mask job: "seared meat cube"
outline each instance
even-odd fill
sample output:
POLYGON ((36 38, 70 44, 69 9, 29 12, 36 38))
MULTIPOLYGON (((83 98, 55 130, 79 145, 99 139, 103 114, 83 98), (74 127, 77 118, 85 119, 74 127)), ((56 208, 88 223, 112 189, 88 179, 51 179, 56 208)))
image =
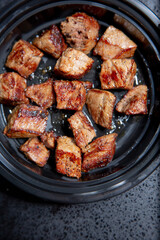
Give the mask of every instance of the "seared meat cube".
POLYGON ((96 19, 87 15, 88 14, 77 12, 71 16, 67 17, 65 21, 61 23, 61 28, 62 32, 66 38, 67 43, 72 47, 85 53, 88 54, 96 44, 98 36, 99 29, 100 27, 96 19))
POLYGON ((83 107, 85 103, 86 97, 86 91, 84 87, 82 82, 76 81, 70 81, 56 80, 54 84, 54 89, 56 94, 57 106, 58 109, 78 110, 82 110, 83 107))
POLYGON ((29 101, 28 98, 26 98, 24 89, 25 90, 27 86, 26 81, 25 79, 18 74, 13 72, 8 72, 10 73, 6 73, 0 74, 0 103, 6 104, 9 105, 14 105, 12 106, 18 105, 23 103, 27 103, 28 105, 29 101))
POLYGON ((137 47, 137 45, 131 40, 121 31, 112 26, 109 26, 104 33, 97 44, 95 48, 93 53, 96 55, 100 55, 103 60, 111 59, 124 58, 128 58, 133 56, 135 51, 137 47))
POLYGON ((47 149, 42 142, 41 143, 37 137, 33 137, 33 138, 28 139, 24 144, 20 146, 20 151, 21 151, 25 154, 27 158, 34 162, 39 166, 42 167, 46 164, 48 159, 50 155, 50 151, 48 150, 47 149))
POLYGON ((8 117, 8 123, 4 130, 4 134, 11 138, 26 138, 38 136, 44 133, 44 132, 46 128, 48 116, 48 111, 41 108, 37 106, 28 105, 24 104, 22 104, 15 107, 12 112, 8 117))
POLYGON ((79 147, 74 143, 73 139, 65 136, 61 137, 59 137, 57 141, 56 156, 56 169, 58 173, 64 174, 70 177, 75 177, 79 179, 81 176, 81 151, 79 147))
POLYGON ((55 145, 55 143, 56 137, 54 132, 52 131, 48 131, 50 132, 45 132, 40 136, 41 140, 46 147, 50 149, 54 149, 55 145))
POLYGON ((29 98, 38 105, 46 109, 52 106, 53 103, 55 103, 55 98, 53 85, 53 81, 50 79, 49 78, 46 82, 39 84, 29 86, 26 90, 26 96, 29 98))
POLYGON ((107 91, 105 91, 97 89, 93 89, 89 90, 87 95, 86 102, 88 109, 88 110, 92 117, 95 122, 103 127, 110 129, 112 128, 112 119, 113 111, 116 99, 115 95, 107 91))
POLYGON ((72 48, 67 48, 62 54, 62 56, 58 59, 56 64, 54 68, 54 72, 58 75, 68 79, 79 79, 83 77, 83 75, 90 70, 94 61, 93 59, 88 57, 87 55, 80 51, 76 50, 72 48))
POLYGON ((26 78, 32 73, 36 70, 40 62, 43 55, 43 54, 41 51, 31 44, 30 43, 23 40, 20 40, 14 44, 13 48, 8 57, 5 65, 10 68, 13 69, 18 72, 21 76, 26 78))
POLYGON ((91 142, 92 140, 96 135, 94 129, 91 124, 87 118, 83 113, 84 112, 78 111, 68 119, 69 122, 77 145, 83 150, 87 144, 91 142))
POLYGON ((145 85, 139 85, 128 91, 127 94, 125 94, 123 98, 118 102, 116 106, 116 110, 121 113, 125 113, 126 115, 143 114, 147 114, 148 110, 147 109, 147 86, 145 85))
POLYGON ((93 169, 106 166, 113 158, 115 151, 116 143, 115 143, 117 135, 116 133, 112 133, 112 134, 105 135, 96 139, 86 147, 85 152, 83 159, 82 167, 82 171, 87 172, 93 169))
POLYGON ((101 87, 103 89, 119 89, 117 88, 124 89, 132 89, 133 87, 134 81, 134 77, 136 73, 136 64, 134 60, 132 59, 114 59, 112 60, 107 60, 103 62, 100 75, 101 87))
POLYGON ((67 46, 65 43, 64 39, 57 26, 56 25, 52 25, 49 29, 45 30, 41 35, 37 37, 33 40, 33 44, 37 47, 45 52, 49 53, 50 54, 55 58, 59 58, 64 50, 68 47, 67 46))

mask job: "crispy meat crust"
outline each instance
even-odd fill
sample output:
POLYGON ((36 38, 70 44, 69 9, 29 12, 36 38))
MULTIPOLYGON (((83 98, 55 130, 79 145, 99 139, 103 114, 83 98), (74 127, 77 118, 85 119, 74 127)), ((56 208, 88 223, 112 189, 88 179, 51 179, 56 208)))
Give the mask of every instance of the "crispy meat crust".
POLYGON ((13 69, 18 72, 21 76, 26 78, 32 73, 36 70, 40 62, 43 55, 43 54, 41 51, 31 44, 30 43, 23 40, 19 40, 19 41, 15 43, 12 49, 12 50, 8 56, 7 60, 5 65, 10 68, 13 69))
POLYGON ((27 86, 26 92, 26 96, 29 98, 38 105, 46 109, 52 106, 55 101, 55 97, 53 85, 53 81, 50 79, 49 78, 46 82, 39 84, 32 85, 28 87, 27 86))
POLYGON ((92 141, 92 140, 96 135, 94 129, 91 124, 87 118, 83 113, 84 112, 78 111, 68 119, 68 121, 73 132, 74 137, 77 145, 82 149, 82 153, 83 151, 83 150, 86 146, 86 145, 92 141))
POLYGON ((131 40, 121 31, 112 26, 109 26, 104 33, 97 44, 93 52, 96 55, 100 55, 103 60, 111 59, 124 58, 128 58, 133 56, 135 51, 137 47, 137 45, 131 40))
POLYGON ((147 106, 147 86, 145 85, 139 85, 135 87, 127 92, 122 99, 118 102, 116 106, 116 110, 121 113, 125 113, 127 115, 142 114, 146 114, 148 113, 147 106))
POLYGON ((95 122, 103 127, 110 129, 111 129, 112 125, 112 121, 113 111, 116 99, 115 95, 107 91, 96 89, 91 89, 90 91, 89 89, 86 99, 86 105, 87 103, 88 110, 92 117, 95 122))
POLYGON ((101 67, 100 77, 101 85, 102 89, 119 89, 117 88, 124 89, 132 89, 133 87, 134 81, 134 77, 136 73, 136 66, 137 68, 135 61, 132 59, 114 59, 112 60, 108 60, 104 61, 101 67))
POLYGON ((94 60, 82 52, 72 48, 67 48, 62 54, 62 56, 58 59, 54 68, 54 71, 56 75, 69 79, 79 79, 83 77, 92 67, 94 60))
POLYGON ((60 136, 57 140, 56 157, 56 171, 60 173, 66 175, 70 177, 75 177, 79 179, 81 176, 81 152, 79 147, 74 143, 73 139, 65 136, 61 137, 60 136))
POLYGON ((54 89, 56 94, 57 108, 59 109, 78 110, 82 110, 83 107, 85 103, 86 97, 86 91, 83 85, 84 84, 79 81, 70 81, 58 80, 54 82, 54 89))
POLYGON ((42 142, 41 143, 37 137, 35 137, 27 140, 24 144, 20 146, 20 151, 21 151, 25 154, 27 158, 34 162, 39 166, 42 167, 46 164, 48 159, 50 155, 50 151, 46 149, 46 148, 42 142))
POLYGON ((49 29, 45 30, 41 35, 37 37, 33 40, 33 44, 37 47, 45 52, 49 53, 50 54, 55 58, 59 58, 61 56, 62 52, 66 50, 67 46, 62 35, 59 30, 57 26, 56 25, 52 25, 49 29))
POLYGON ((113 158, 115 151, 116 144, 115 143, 117 135, 116 133, 111 133, 113 134, 106 135, 98 138, 88 145, 85 149, 82 166, 82 171, 87 172, 93 169, 106 166, 113 158))
POLYGON ((24 103, 28 104, 29 102, 28 98, 26 98, 25 94, 25 90, 27 86, 26 81, 26 79, 25 79, 18 74, 13 72, 8 72, 10 73, 6 73, 0 74, 0 103, 1 103, 14 106, 24 103))
POLYGON ((63 22, 61 22, 61 28, 62 32, 66 38, 67 43, 72 47, 83 52, 87 54, 95 47, 97 40, 100 27, 97 20, 94 18, 82 12, 77 12, 71 16, 67 17, 65 21, 63 22))
POLYGON ((28 105, 24 104, 22 104, 15 107, 12 112, 8 117, 8 123, 4 130, 4 134, 11 138, 23 138, 39 136, 44 133, 45 129, 46 129, 48 116, 48 111, 37 106, 28 105))

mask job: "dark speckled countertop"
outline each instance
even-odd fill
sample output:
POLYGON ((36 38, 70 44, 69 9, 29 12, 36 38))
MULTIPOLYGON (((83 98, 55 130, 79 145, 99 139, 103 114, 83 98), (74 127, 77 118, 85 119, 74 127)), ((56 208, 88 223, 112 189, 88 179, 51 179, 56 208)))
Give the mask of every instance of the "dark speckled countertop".
MULTIPOLYGON (((93 203, 73 205, 58 204, 54 203, 49 203, 23 192, 14 186, 2 177, 0 177, 0 240, 32 240, 49 239, 56 240, 83 240, 87 239, 92 240, 144 240, 160 240, 160 167, 158 167, 150 176, 137 186, 124 193, 110 199, 105 200, 93 203)), ((150 8, 160 17, 160 0, 141 0, 150 8)), ((11 2, 11 0, 0 0, 0 8, 11 2)))

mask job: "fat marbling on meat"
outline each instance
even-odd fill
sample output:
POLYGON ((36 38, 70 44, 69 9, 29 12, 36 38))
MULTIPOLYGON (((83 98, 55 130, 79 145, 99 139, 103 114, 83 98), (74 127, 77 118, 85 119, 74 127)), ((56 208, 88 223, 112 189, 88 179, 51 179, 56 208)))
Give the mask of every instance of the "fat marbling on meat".
POLYGON ((83 158, 82 167, 82 171, 87 172, 93 169, 106 166, 113 158, 115 153, 116 143, 117 134, 116 133, 112 133, 112 134, 105 135, 96 139, 85 148, 85 152, 83 158))
POLYGON ((40 62, 43 55, 43 53, 33 45, 26 41, 21 39, 17 42, 14 45, 12 49, 12 50, 8 56, 7 60, 5 65, 9 68, 10 68, 18 72, 22 77, 26 78, 32 73, 36 70, 40 62))
POLYGON ((116 99, 116 96, 113 94, 111 92, 97 89, 92 89, 90 90, 89 90, 86 98, 86 102, 88 110, 92 117, 95 122, 103 127, 110 129, 112 128, 112 119, 114 107, 116 99))
POLYGON ((48 111, 44 109, 37 106, 33 106, 28 104, 22 104, 16 106, 8 117, 8 123, 4 130, 4 134, 11 138, 23 138, 39 136, 44 133, 45 130, 47 125, 48 115, 48 111))
POLYGON ((132 59, 110 59, 105 61, 104 61, 101 67, 100 78, 101 84, 101 88, 104 89, 132 89, 133 87, 134 81, 134 77, 136 73, 136 64, 134 60, 132 59))
POLYGON ((77 12, 71 16, 67 17, 65 21, 61 22, 61 25, 60 25, 62 32, 64 35, 68 44, 72 47, 83 52, 87 54, 95 47, 97 40, 100 27, 98 22, 95 18, 90 16, 85 13, 81 12, 77 12))
POLYGON ((69 79, 79 79, 83 77, 92 67, 94 60, 86 55, 86 54, 78 50, 71 48, 67 48, 62 54, 62 56, 58 59, 54 68, 54 71, 57 76, 60 76, 69 79))
POLYGON ((137 47, 137 45, 131 40, 121 31, 113 26, 109 26, 104 33, 98 42, 96 46, 93 51, 94 54, 96 55, 100 55, 103 60, 111 59, 124 58, 129 58, 133 56, 135 51, 137 47))
POLYGON ((41 35, 36 37, 33 41, 33 45, 34 45, 45 52, 49 53, 51 55, 55 58, 59 58, 64 50, 68 47, 67 46, 62 35, 60 31, 56 25, 52 25, 50 28, 44 31, 43 31, 41 35))
POLYGON ((1 103, 14 106, 24 103, 28 104, 29 103, 29 99, 25 96, 25 90, 27 86, 26 79, 25 79, 18 74, 14 72, 8 72, 1 74, 0 75, 0 103, 1 103))
POLYGON ((48 159, 50 155, 50 151, 48 150, 47 149, 42 142, 41 143, 37 137, 32 137, 34 138, 29 138, 25 143, 20 146, 20 151, 21 151, 25 154, 28 159, 36 163, 38 166, 42 167, 46 164, 48 159))
POLYGON ((56 158, 56 171, 60 173, 66 175, 70 177, 75 177, 79 179, 81 176, 81 151, 79 147, 77 146, 72 138, 66 136, 62 136, 57 139, 56 158))
POLYGON ((82 149, 82 153, 83 151, 83 150, 86 146, 86 145, 92 141, 92 140, 96 135, 95 131, 93 127, 88 119, 84 114, 82 111, 78 111, 68 119, 68 121, 70 124, 71 129, 72 129, 76 144, 82 149))
POLYGON ((147 86, 145 85, 139 85, 135 87, 127 92, 123 97, 117 104, 116 106, 116 110, 121 113, 125 113, 127 115, 142 114, 146 114, 148 113, 147 106, 147 86))
POLYGON ((39 84, 35 84, 28 87, 27 86, 26 92, 26 96, 29 98, 38 105, 46 109, 52 106, 55 101, 55 97, 53 85, 53 81, 50 79, 49 78, 46 82, 39 84))
POLYGON ((72 81, 58 80, 54 82, 54 89, 56 94, 57 108, 59 109, 78 110, 82 110, 86 100, 86 91, 82 82, 80 81, 72 81))

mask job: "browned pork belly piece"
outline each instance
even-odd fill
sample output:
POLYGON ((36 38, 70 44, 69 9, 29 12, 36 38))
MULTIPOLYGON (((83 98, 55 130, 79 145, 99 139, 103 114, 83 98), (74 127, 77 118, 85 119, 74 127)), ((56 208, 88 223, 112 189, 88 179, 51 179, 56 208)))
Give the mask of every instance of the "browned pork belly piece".
POLYGON ((48 150, 47 149, 42 142, 41 143, 37 137, 33 137, 33 138, 28 139, 24 144, 20 146, 20 151, 21 151, 25 154, 28 159, 34 162, 39 166, 42 167, 46 164, 48 159, 50 155, 50 151, 48 150))
POLYGON ((61 137, 60 136, 57 140, 56 157, 56 171, 60 173, 66 175, 70 177, 75 177, 79 179, 81 176, 81 151, 79 147, 75 144, 72 138, 65 136, 61 137))
POLYGON ((133 56, 135 51, 137 47, 137 45, 131 40, 121 31, 112 26, 109 26, 104 33, 97 44, 93 52, 96 55, 100 55, 103 60, 111 59, 124 58, 128 58, 133 56))
POLYGON ((41 140, 46 147, 50 149, 54 149, 55 145, 56 136, 53 130, 47 132, 45 132, 40 136, 41 140))
POLYGON ((66 38, 67 43, 72 47, 83 52, 87 54, 95 47, 97 40, 100 27, 98 21, 93 17, 89 16, 86 14, 82 12, 77 12, 71 16, 67 17, 65 21, 61 23, 61 28, 62 32, 66 38))
POLYGON ((43 55, 43 54, 41 51, 31 44, 30 43, 23 40, 19 40, 19 41, 15 43, 12 49, 12 50, 8 56, 7 60, 5 65, 10 68, 13 69, 18 72, 21 76, 26 78, 32 73, 36 70, 40 62, 43 55))
POLYGON ((134 81, 134 77, 136 73, 136 64, 134 60, 132 59, 115 59, 111 60, 108 60, 104 61, 102 65, 100 74, 101 88, 104 89, 119 89, 117 88, 124 89, 132 89, 133 87, 134 81))
POLYGON ((54 89, 56 94, 57 108, 59 109, 78 110, 82 110, 83 107, 85 103, 86 97, 86 91, 84 87, 82 82, 78 81, 70 81, 58 80, 54 82, 54 89))
POLYGON ((25 90, 27 86, 26 81, 26 79, 25 79, 18 74, 13 72, 10 72, 6 73, 0 74, 0 103, 6 104, 9 105, 14 105, 12 106, 18 105, 24 103, 29 103, 29 99, 25 97, 25 90))
POLYGON ((8 123, 4 130, 4 134, 11 138, 26 138, 38 136, 44 133, 45 129, 46 129, 48 116, 48 111, 37 106, 33 106, 28 104, 22 104, 15 107, 12 112, 8 117, 8 123))
POLYGON ((88 109, 88 110, 92 117, 95 122, 103 127, 110 129, 112 128, 112 121, 113 111, 116 99, 115 95, 107 91, 96 89, 92 89, 90 90, 89 90, 86 98, 86 102, 88 109))
POLYGON ((55 58, 59 58, 64 50, 68 47, 67 46, 62 35, 59 30, 57 26, 56 25, 52 25, 51 27, 43 32, 42 33, 40 36, 36 37, 33 41, 33 45, 34 45, 45 52, 49 53, 50 54, 55 58))
POLYGON ((106 166, 113 158, 115 152, 116 142, 117 133, 113 133, 111 134, 105 135, 96 139, 85 148, 85 151, 83 159, 82 167, 82 171, 87 172, 93 169, 106 166))
POLYGON ((76 144, 82 149, 82 153, 83 151, 83 150, 86 146, 86 145, 92 141, 92 140, 96 135, 96 134, 93 127, 87 118, 83 113, 84 112, 78 111, 68 119, 68 121, 70 124, 71 129, 72 129, 76 144))
POLYGON ((90 70, 94 61, 94 60, 82 52, 72 48, 67 48, 62 54, 62 56, 58 59, 54 68, 54 71, 56 75, 61 76, 68 79, 78 79, 82 78, 85 74, 87 72, 90 70))
POLYGON ((127 115, 142 114, 146 114, 148 113, 147 106, 147 86, 145 85, 139 85, 135 87, 127 92, 122 99, 118 102, 116 106, 116 110, 121 113, 125 113, 127 115))
POLYGON ((52 106, 55 101, 55 97, 53 85, 53 81, 50 79, 49 78, 46 82, 39 84, 32 85, 28 87, 27 86, 26 92, 26 96, 29 98, 38 105, 46 109, 52 106))

